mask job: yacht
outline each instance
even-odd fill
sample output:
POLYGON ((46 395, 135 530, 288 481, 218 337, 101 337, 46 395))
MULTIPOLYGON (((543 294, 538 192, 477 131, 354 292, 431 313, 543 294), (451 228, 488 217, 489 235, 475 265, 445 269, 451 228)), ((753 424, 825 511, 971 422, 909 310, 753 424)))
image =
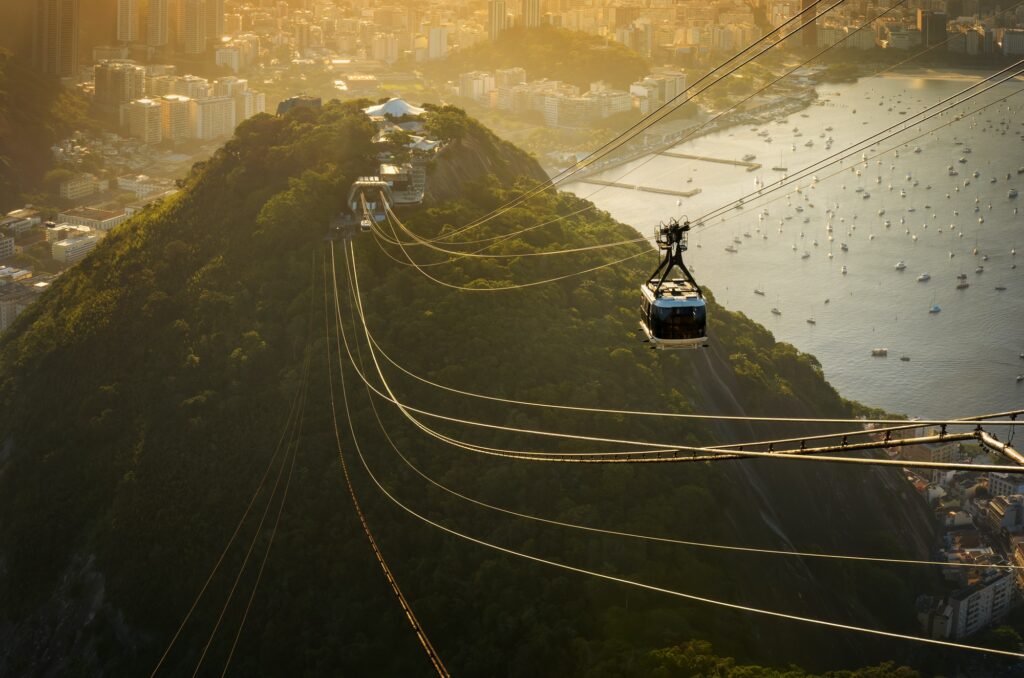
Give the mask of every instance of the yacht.
POLYGON ((894 267, 896 270, 901 271, 905 270, 907 266, 904 261, 901 260, 896 263, 894 267))
POLYGON ((1018 190, 1014 188, 1010 188, 1008 192, 1008 198, 1013 199, 1011 198, 1016 198, 1018 195, 1018 190))
POLYGON ((845 265, 844 264, 841 268, 841 273, 845 276, 848 272, 847 266, 845 265))
POLYGON ((930 280, 930 275, 926 272, 921 274, 917 277, 917 281, 920 282, 925 282, 929 280, 930 280))
POLYGON ((772 315, 781 316, 781 311, 774 307, 771 310, 772 315))

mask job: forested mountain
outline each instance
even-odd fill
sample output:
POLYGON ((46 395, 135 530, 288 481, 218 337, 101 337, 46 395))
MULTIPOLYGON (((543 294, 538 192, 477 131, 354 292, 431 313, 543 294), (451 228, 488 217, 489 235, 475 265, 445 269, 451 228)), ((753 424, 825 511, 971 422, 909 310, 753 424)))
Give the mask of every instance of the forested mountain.
MULTIPOLYGON (((326 224, 342 209, 351 180, 375 169, 374 128, 355 102, 250 119, 211 160, 194 168, 181 193, 115 230, 0 338, 0 675, 141 675, 155 667, 235 529, 276 447, 295 395, 308 387, 289 497, 230 669, 240 675, 427 675, 432 672, 365 539, 344 481, 331 420, 337 414, 355 490, 384 556, 437 650, 456 676, 778 675, 745 663, 827 670, 892 660, 938 665, 949 658, 914 646, 743 614, 548 568, 453 538, 412 519, 380 494, 358 462, 342 411, 332 412, 326 355, 336 348, 323 329, 332 276, 326 224)), ((590 533, 515 518, 471 505, 425 482, 398 458, 381 431, 425 473, 467 496, 532 515, 609 529, 750 546, 906 557, 925 557, 931 530, 924 505, 895 472, 781 461, 593 466, 531 463, 486 457, 430 442, 385 401, 377 401, 384 430, 350 367, 345 380, 360 448, 383 484, 417 511, 450 527, 510 549, 711 598, 913 633, 913 598, 932 584, 915 568, 719 552, 590 533)), ((362 233, 353 244, 368 325, 382 348, 409 370, 452 387, 518 399, 611 407, 734 414, 849 415, 856 410, 824 381, 819 365, 744 317, 711 304, 712 349, 671 355, 645 350, 635 334, 636 282, 654 266, 654 254, 551 284, 501 292, 467 292, 435 285, 362 233)), ((434 166, 431 203, 400 213, 412 230, 433 236, 484 214, 542 176, 535 162, 465 118, 434 166), (467 168, 485 167, 499 178, 466 177, 467 168)), ((436 390, 385 366, 388 380, 404 400, 424 409, 498 424, 682 443, 727 442, 795 432, 743 422, 666 422, 502 406, 436 390)), ((170 652, 160 675, 192 674, 215 627, 202 672, 221 673, 272 531, 248 520, 170 652), (239 578, 235 602, 219 617, 253 534, 256 556, 239 578)), ((559 249, 635 238, 635 232, 570 195, 548 192, 466 234, 479 239, 578 213, 493 248, 495 253, 559 249)), ((429 269, 448 283, 477 288, 542 279, 589 268, 636 250, 528 258, 463 260, 429 269)), ((481 445, 520 447, 546 443, 447 425, 442 430, 481 445)), ((341 242, 335 244, 339 293, 348 340, 357 339, 341 242)), ((863 675, 912 675, 888 665, 863 675)), ((256 498, 256 516, 268 505, 266 490, 256 498)))
POLYGON ((421 65, 430 76, 443 79, 457 79, 460 73, 478 70, 488 71, 514 67, 523 67, 529 80, 549 79, 567 82, 585 89, 593 82, 605 81, 620 89, 625 89, 633 82, 649 72, 649 65, 641 55, 621 43, 576 31, 547 26, 533 28, 516 28, 503 31, 496 40, 481 42, 466 48, 453 51, 446 59, 421 65))

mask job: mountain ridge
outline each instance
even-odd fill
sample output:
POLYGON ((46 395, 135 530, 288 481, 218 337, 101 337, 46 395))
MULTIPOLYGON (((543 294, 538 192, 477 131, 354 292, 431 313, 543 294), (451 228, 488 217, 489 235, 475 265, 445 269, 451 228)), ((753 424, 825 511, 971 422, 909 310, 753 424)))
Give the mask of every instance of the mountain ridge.
MULTIPOLYGON (((148 673, 176 628, 242 508, 299 384, 303 357, 323 355, 323 336, 305 340, 308 305, 320 297, 323 233, 345 202, 348 183, 374 169, 374 128, 355 102, 248 120, 214 157, 194 168, 181 193, 113 232, 86 260, 63 276, 0 340, 0 420, 8 453, 0 468, 0 645, 12 649, 0 664, 0 675, 148 673)), ((649 264, 639 261, 527 290, 473 294, 441 289, 385 256, 366 234, 357 237, 369 324, 403 364, 451 386, 533 400, 699 412, 710 402, 741 414, 851 414, 858 411, 823 380, 819 365, 747 319, 711 303, 713 349, 682 356, 647 352, 635 337, 635 282, 649 264)), ((356 475, 371 523, 412 604, 451 665, 468 675, 546 673, 617 675, 637 673, 647 652, 690 638, 713 637, 722 651, 783 663, 859 662, 906 649, 810 631, 797 638, 761 621, 598 584, 518 566, 426 532, 402 519, 356 475), (809 638, 834 641, 835 656, 818 653, 809 638)), ((781 460, 613 469, 537 468, 452 453, 427 443, 392 415, 385 419, 397 443, 414 452, 426 471, 497 502, 566 520, 710 540, 922 556, 929 528, 921 501, 888 470, 836 470, 781 460), (909 546, 886 534, 892 512, 907 513, 909 546), (857 511, 857 539, 825 528, 857 511), (827 515, 807 516, 808 506, 825 506, 827 515)), ((366 547, 343 486, 324 400, 323 364, 315 363, 314 407, 308 416, 296 489, 240 646, 236 667, 243 673, 424 673, 418 650, 366 547)), ((888 609, 921 579, 882 568, 734 559, 654 545, 590 539, 483 516, 411 483, 402 469, 388 465, 383 477, 480 536, 719 596, 814 610, 814 600, 792 601, 792 585, 867 624, 907 624, 906 615, 888 609)), ((430 236, 488 211, 540 179, 534 160, 467 123, 467 137, 440 155, 430 173, 436 188, 425 208, 400 210, 412 230, 430 236), (467 180, 466 166, 530 171, 526 181, 467 180)), ((473 237, 485 237, 566 215, 559 223, 509 240, 493 251, 508 253, 626 240, 634 232, 598 210, 566 217, 587 204, 574 196, 549 191, 478 228, 473 237)), ((590 254, 461 262, 434 269, 447 280, 475 285, 528 280, 587 267, 612 255, 590 254)), ((573 419, 473 403, 474 418, 569 431, 620 432, 623 422, 589 415, 573 419)), ((201 605, 166 668, 171 673, 190 671, 217 609, 201 605)), ((752 427, 671 425, 672 439, 694 445, 755 433, 752 427)), ((402 381, 403 396, 439 412, 466 412, 466 402, 402 381)), ((387 459, 364 397, 356 401, 357 425, 377 464, 387 459)), ((665 432, 649 423, 631 423, 630 434, 654 437, 665 432)), ((484 444, 524 444, 495 433, 484 444)), ((774 425, 755 434, 780 435, 793 429, 774 425)))

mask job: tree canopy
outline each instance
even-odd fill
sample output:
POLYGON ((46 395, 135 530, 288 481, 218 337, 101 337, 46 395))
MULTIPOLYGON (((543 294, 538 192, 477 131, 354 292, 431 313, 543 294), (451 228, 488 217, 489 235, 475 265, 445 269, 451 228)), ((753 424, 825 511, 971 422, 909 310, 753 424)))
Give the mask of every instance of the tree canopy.
POLYGON ((481 42, 464 49, 455 50, 444 60, 426 64, 423 69, 434 78, 454 79, 461 73, 476 70, 490 70, 517 67, 524 67, 528 80, 535 80, 544 78, 564 81, 585 89, 593 82, 605 81, 622 90, 649 71, 649 65, 644 58, 623 44, 581 32, 547 26, 528 29, 522 28, 510 29, 501 33, 497 40, 481 42))

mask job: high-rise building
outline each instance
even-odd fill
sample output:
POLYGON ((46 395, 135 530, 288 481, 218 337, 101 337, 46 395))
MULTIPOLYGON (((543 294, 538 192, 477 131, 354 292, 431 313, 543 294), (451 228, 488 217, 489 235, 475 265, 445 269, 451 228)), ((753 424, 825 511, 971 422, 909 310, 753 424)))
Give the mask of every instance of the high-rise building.
POLYGON ((540 0, 522 0, 521 11, 521 25, 526 28, 534 28, 540 26, 540 0))
POLYGON ((138 0, 117 0, 117 40, 121 42, 128 43, 136 42, 138 40, 139 18, 138 0))
POLYGON ((444 27, 431 27, 428 32, 428 59, 440 59, 446 57, 448 50, 448 28, 444 27))
POLYGON ((186 54, 200 54, 205 52, 207 44, 207 4, 206 0, 179 0, 183 7, 182 20, 180 27, 182 48, 186 54))
POLYGON ((146 44, 151 47, 165 47, 169 41, 169 20, 170 16, 169 7, 169 0, 149 0, 149 6, 147 24, 147 33, 146 44))
POLYGON ((932 46, 937 45, 946 41, 947 14, 943 13, 919 9, 917 11, 917 28, 920 32, 922 41, 925 46, 932 46))
POLYGON ((99 109, 108 115, 116 114, 122 105, 144 96, 146 71, 143 66, 127 61, 102 61, 94 67, 94 102, 99 109))
POLYGON ((160 100, 161 106, 161 130, 163 139, 176 143, 186 140, 191 136, 190 117, 191 101, 189 97, 171 94, 163 96, 160 100))
POLYGON ((190 101, 190 123, 194 137, 201 140, 208 140, 229 135, 234 131, 236 118, 235 113, 235 100, 231 97, 225 96, 223 97, 213 97, 190 101))
POLYGON ((205 28, 206 40, 214 42, 219 42, 220 38, 225 34, 225 28, 224 19, 225 15, 224 0, 206 0, 205 17, 205 28))
POLYGON ((214 83, 212 95, 217 97, 226 96, 234 96, 242 94, 248 90, 248 81, 232 76, 229 76, 217 79, 214 83))
POLYGON ((392 33, 379 33, 374 36, 371 46, 371 56, 374 60, 381 61, 388 63, 393 63, 397 61, 399 56, 398 41, 398 37, 392 33))
POLYGON ((240 93, 236 93, 233 97, 236 105, 236 123, 240 124, 243 121, 257 114, 266 112, 266 98, 264 93, 251 90, 246 90, 240 93))
POLYGON ((800 5, 800 9, 806 13, 801 14, 799 24, 803 26, 801 33, 801 44, 806 47, 817 47, 817 26, 816 21, 817 11, 814 0, 801 0, 800 5))
POLYGON ((504 30, 506 26, 506 14, 507 12, 505 0, 489 0, 488 7, 488 32, 491 40, 495 40, 504 30))
POLYGON ((77 73, 78 63, 79 0, 36 0, 34 19, 33 46, 33 60, 36 68, 46 74, 61 77, 71 77, 77 73))
POLYGON ((160 100, 138 99, 125 105, 129 134, 133 137, 137 138, 148 144, 156 144, 162 141, 163 116, 162 111, 163 105, 160 100))

